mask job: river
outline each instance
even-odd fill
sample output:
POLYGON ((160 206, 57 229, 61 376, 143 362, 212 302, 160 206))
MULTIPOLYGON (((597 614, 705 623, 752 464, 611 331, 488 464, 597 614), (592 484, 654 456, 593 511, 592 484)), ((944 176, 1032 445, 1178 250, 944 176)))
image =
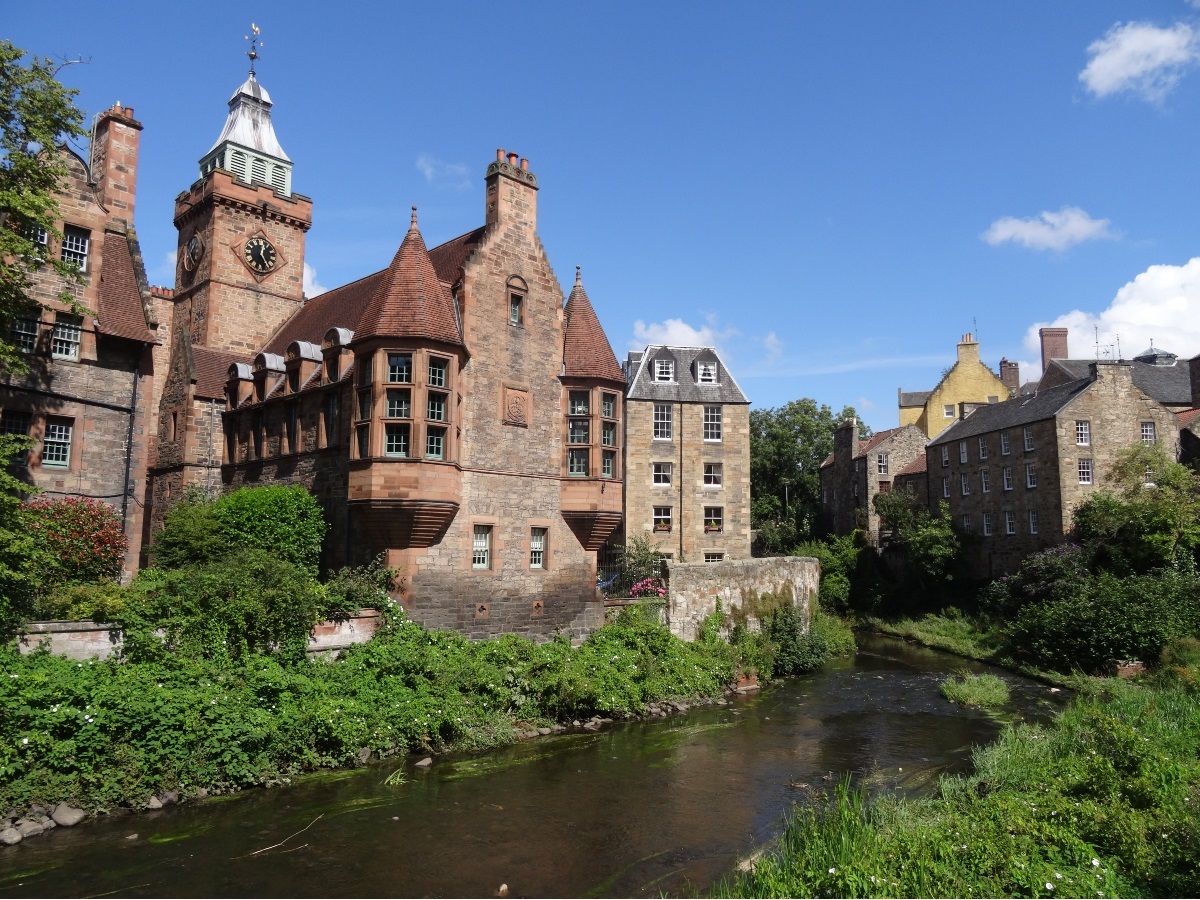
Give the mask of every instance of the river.
POLYGON ((700 707, 666 720, 617 724, 596 732, 566 732, 487 753, 439 755, 426 770, 396 758, 368 768, 306 777, 287 787, 252 791, 136 815, 112 816, 0 849, 0 897, 495 896, 503 883, 511 896, 658 896, 701 892, 778 833, 784 813, 811 792, 831 789, 843 773, 852 773, 872 789, 927 790, 939 774, 969 769, 971 748, 994 740, 1004 720, 1048 717, 1064 696, 1040 684, 998 671, 1012 688, 1012 700, 999 717, 957 708, 939 696, 939 684, 950 672, 987 667, 886 637, 861 634, 858 656, 721 706, 700 707), (407 772, 401 783, 384 783, 402 765, 407 772))

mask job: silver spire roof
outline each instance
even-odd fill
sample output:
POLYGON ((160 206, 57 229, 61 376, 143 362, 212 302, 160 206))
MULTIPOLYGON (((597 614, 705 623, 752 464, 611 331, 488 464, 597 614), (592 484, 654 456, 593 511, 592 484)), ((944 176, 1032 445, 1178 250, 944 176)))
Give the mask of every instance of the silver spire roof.
POLYGON ((226 142, 235 144, 285 162, 291 162, 277 139, 270 116, 271 101, 268 93, 257 81, 252 71, 248 78, 234 93, 229 102, 229 112, 222 132, 210 150, 210 154, 226 142))

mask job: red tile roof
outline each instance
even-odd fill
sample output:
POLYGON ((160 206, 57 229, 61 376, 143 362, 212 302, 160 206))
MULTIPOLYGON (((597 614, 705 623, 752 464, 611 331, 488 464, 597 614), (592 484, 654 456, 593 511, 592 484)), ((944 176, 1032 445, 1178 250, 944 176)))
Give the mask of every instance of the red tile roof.
POLYGON ((460 272, 469 256, 482 241, 487 226, 483 226, 444 243, 429 251, 429 256, 440 281, 451 286, 458 280, 460 272))
POLYGON ((149 343, 156 342, 147 325, 147 319, 129 237, 116 233, 105 233, 103 243, 103 265, 100 273, 98 315, 98 329, 101 333, 149 343))
POLYGON ((194 396, 207 399, 224 399, 229 366, 234 363, 252 363, 252 357, 220 351, 194 344, 191 349, 194 369, 195 387, 194 396))
POLYGON ((1183 429, 1188 427, 1200 417, 1200 408, 1190 409, 1176 413, 1179 428, 1183 429))
POLYGON ((873 434, 866 442, 860 445, 856 458, 864 455, 888 438, 897 433, 901 429, 895 428, 873 434))
POLYGON ((582 285, 581 276, 577 267, 576 283, 568 299, 565 310, 563 361, 563 372, 566 377, 600 378, 624 384, 625 377, 592 306, 582 285))
POLYGON ((820 468, 824 468, 832 465, 835 461, 835 454, 831 452, 821 464, 820 468))
POLYGON ((271 337, 264 347, 264 351, 282 356, 293 341, 305 341, 320 345, 329 329, 339 327, 356 330, 373 294, 384 279, 388 270, 382 270, 313 298, 283 324, 277 333, 271 337))
POLYGON ((895 477, 906 475, 910 475, 923 473, 927 471, 927 454, 921 453, 908 464, 898 471, 895 477))

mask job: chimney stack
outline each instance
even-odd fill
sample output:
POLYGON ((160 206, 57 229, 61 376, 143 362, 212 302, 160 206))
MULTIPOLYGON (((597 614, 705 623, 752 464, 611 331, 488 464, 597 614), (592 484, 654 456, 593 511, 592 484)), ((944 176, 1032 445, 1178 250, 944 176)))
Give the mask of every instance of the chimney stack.
POLYGON ((1000 379, 1009 390, 1011 396, 1015 396, 1019 393, 1020 387, 1019 363, 1011 362, 1003 357, 1000 362, 1000 379))
POLYGON ((1042 374, 1046 371, 1052 359, 1064 359, 1069 358, 1068 345, 1068 328, 1040 328, 1039 333, 1041 348, 1042 374))
POLYGON ((485 174, 485 221, 487 225, 504 224, 529 227, 532 231, 536 231, 537 206, 536 199, 538 187, 537 178, 529 168, 529 162, 517 153, 498 148, 495 161, 489 164, 485 174))
POLYGON ((91 174, 96 184, 99 200, 114 218, 121 218, 129 225, 133 226, 136 195, 137 170, 140 135, 143 126, 133 118, 134 109, 116 104, 101 114, 96 122, 91 152, 91 174))

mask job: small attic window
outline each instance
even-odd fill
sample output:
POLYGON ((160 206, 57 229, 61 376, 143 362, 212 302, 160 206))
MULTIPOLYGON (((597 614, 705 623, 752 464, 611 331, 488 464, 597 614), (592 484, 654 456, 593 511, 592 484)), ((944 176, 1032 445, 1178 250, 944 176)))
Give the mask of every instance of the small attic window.
POLYGON ((717 384, 717 363, 702 361, 697 363, 697 381, 701 384, 717 384))
POLYGON ((674 379, 674 360, 670 359, 659 358, 654 360, 654 382, 672 382, 674 379))

